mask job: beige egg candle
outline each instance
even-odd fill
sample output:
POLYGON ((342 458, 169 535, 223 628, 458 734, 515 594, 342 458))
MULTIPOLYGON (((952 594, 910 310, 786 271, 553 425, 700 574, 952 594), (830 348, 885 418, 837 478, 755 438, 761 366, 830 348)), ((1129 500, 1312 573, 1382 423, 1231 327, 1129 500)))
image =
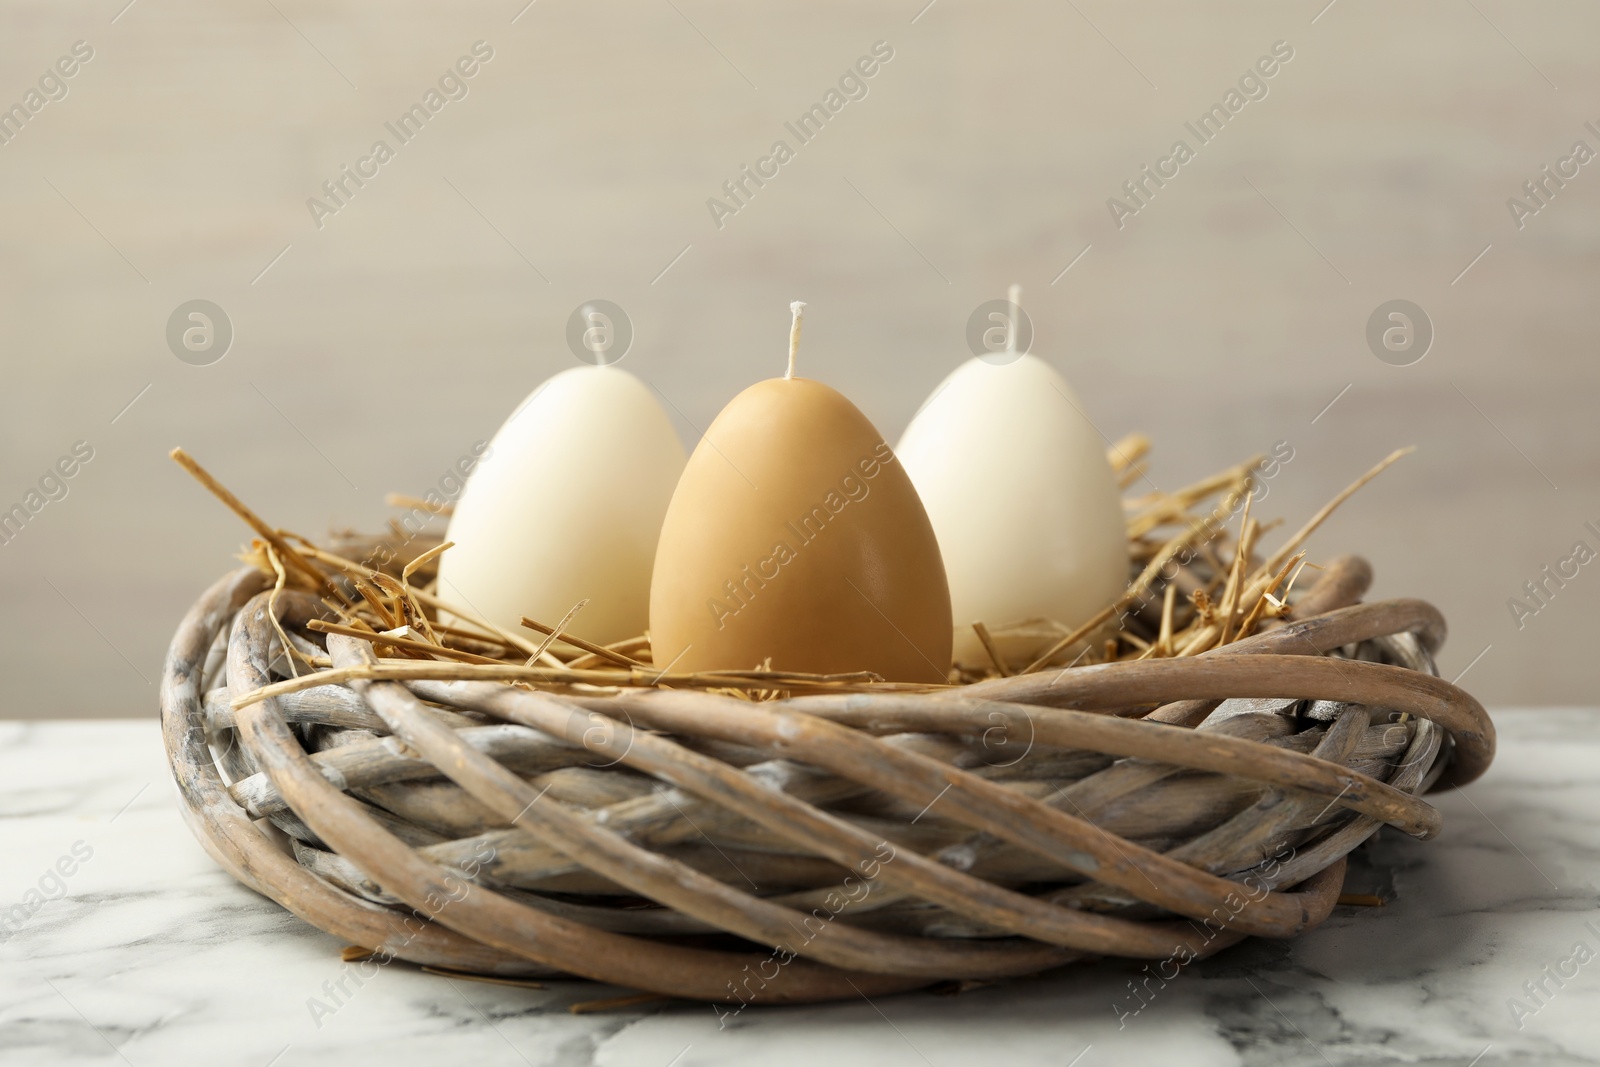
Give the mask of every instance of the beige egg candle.
POLYGON ((793 305, 788 372, 784 377, 761 381, 736 396, 715 419, 690 457, 662 524, 650 600, 651 652, 658 667, 676 672, 767 667, 774 670, 830 674, 870 670, 892 681, 945 682, 950 664, 951 614, 945 574, 933 528, 905 470, 873 424, 839 391, 794 374, 803 304, 793 305))
POLYGON ((647 385, 616 366, 585 366, 560 371, 537 388, 499 429, 457 503, 445 537, 456 544, 440 558, 439 597, 504 629, 516 631, 523 616, 554 625, 579 602, 587 601, 567 630, 594 643, 609 644, 642 634, 647 627, 650 582, 660 525, 687 457, 674 427, 647 385))
POLYGON ((1016 350, 1014 323, 1004 352, 968 360, 945 379, 908 426, 895 450, 924 504, 937 535, 948 575, 955 628, 954 660, 963 667, 986 668, 991 661, 971 624, 978 621, 995 632, 996 647, 1011 669, 1024 666, 1062 635, 1045 625, 1012 625, 1046 621, 1072 628, 1084 623, 1124 592, 1130 575, 1125 521, 1115 478, 1104 453, 1106 446, 1065 379, 1042 358, 1016 350))

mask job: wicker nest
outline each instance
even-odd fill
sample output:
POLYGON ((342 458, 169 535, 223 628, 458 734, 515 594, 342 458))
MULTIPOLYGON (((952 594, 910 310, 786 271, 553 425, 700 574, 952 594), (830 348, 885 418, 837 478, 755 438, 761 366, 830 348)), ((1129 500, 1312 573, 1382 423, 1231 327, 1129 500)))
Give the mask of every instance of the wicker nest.
POLYGON ((211 855, 240 881, 383 962, 395 957, 444 971, 510 979, 575 975, 658 994, 734 1004, 817 1001, 1037 973, 1094 955, 1188 962, 1250 937, 1289 938, 1324 921, 1341 893, 1347 854, 1385 823, 1421 839, 1438 833, 1441 816, 1420 795, 1477 778, 1493 756, 1493 725, 1473 697, 1437 677, 1432 656, 1445 635, 1440 613, 1416 599, 1360 604, 1371 570, 1354 556, 1332 561, 1312 588, 1294 600, 1242 581, 1253 544, 1247 513, 1229 562, 1220 530, 1165 580, 1147 581, 1149 611, 1122 614, 1130 645, 1067 633, 1059 644, 1093 662, 1014 673, 1001 663, 989 677, 944 687, 889 686, 869 679, 732 672, 711 677, 644 676, 648 648, 538 644, 532 657, 509 636, 444 634, 427 626, 431 597, 410 587, 432 556, 411 538, 411 563, 360 568, 271 529, 213 485, 260 533, 254 563, 217 581, 183 619, 169 652, 161 693, 166 749, 193 830, 211 855), (1190 583, 1182 628, 1163 586, 1190 583), (1220 628, 1207 652, 1173 636, 1220 628))

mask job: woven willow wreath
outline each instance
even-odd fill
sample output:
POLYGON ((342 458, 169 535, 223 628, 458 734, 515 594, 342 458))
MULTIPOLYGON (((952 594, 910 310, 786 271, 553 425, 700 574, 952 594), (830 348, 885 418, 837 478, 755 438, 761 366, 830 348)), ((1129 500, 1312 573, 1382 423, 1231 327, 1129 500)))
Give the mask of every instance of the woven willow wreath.
POLYGON ((671 996, 735 1004, 816 1001, 1040 972, 1090 956, 1197 959, 1248 937, 1289 938, 1325 920, 1341 892, 1346 855, 1384 823, 1422 839, 1438 833, 1441 816, 1420 794, 1477 778, 1493 756, 1493 725, 1473 697, 1437 677, 1432 656, 1444 637, 1444 619, 1420 600, 1357 604, 1372 575, 1361 559, 1336 559, 1298 599, 1278 594, 1316 520, 1260 566, 1251 554, 1262 527, 1246 514, 1236 539, 1190 510, 1218 493, 1228 514, 1249 489, 1249 464, 1187 491, 1131 502, 1130 529, 1139 576, 1100 621, 1122 614, 1119 634, 1062 631, 1058 662, 1024 672, 1000 662, 988 676, 938 688, 758 671, 653 676, 644 640, 599 649, 532 623, 546 638, 439 628, 425 584, 436 540, 346 541, 329 552, 269 528, 186 457, 181 459, 260 534, 248 566, 219 580, 188 612, 171 645, 161 692, 166 748, 192 830, 224 869, 309 922, 375 955, 470 974, 524 979, 563 973, 671 996), (352 562, 386 545, 383 567, 352 562))

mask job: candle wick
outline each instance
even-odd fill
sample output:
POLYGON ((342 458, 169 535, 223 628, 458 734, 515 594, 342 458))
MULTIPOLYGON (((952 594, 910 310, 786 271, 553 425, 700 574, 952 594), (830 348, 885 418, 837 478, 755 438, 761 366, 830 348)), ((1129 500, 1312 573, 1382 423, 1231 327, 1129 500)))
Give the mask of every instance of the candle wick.
POLYGON ((784 376, 785 380, 793 379, 795 372, 797 352, 802 329, 804 302, 800 301, 792 301, 790 307, 792 318, 787 369, 784 376))
POLYGON ((1007 348, 1008 354, 1014 354, 1017 350, 1017 341, 1020 324, 1020 311, 1021 285, 1013 283, 1008 289, 1008 301, 1011 306, 1009 310, 1011 320, 1007 348))

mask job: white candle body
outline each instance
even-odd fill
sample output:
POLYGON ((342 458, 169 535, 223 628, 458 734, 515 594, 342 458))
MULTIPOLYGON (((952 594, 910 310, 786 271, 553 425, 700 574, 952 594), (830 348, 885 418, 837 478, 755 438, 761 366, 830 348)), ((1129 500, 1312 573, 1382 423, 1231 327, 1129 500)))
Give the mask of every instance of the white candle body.
MULTIPOLYGON (((1073 628, 1113 601, 1126 587, 1130 571, 1125 522, 1116 481, 1105 457, 1105 445, 1063 377, 1040 358, 1026 354, 1000 365, 974 357, 951 373, 910 424, 895 450, 919 493, 935 530, 947 571, 955 630, 955 661, 963 666, 982 666, 990 662, 970 625, 977 620, 992 628, 1031 619, 1049 619, 1073 628)), ((1046 649, 1050 638, 1018 636, 999 642, 1012 667, 1046 649)))
POLYGON ((687 457, 671 421, 645 383, 613 366, 580 366, 558 373, 538 387, 501 427, 458 500, 446 537, 457 544, 440 559, 439 596, 507 630, 537 636, 518 625, 523 615, 553 626, 581 599, 590 601, 568 629, 576 635, 604 645, 643 634, 647 626, 652 569, 662 521, 687 457))

